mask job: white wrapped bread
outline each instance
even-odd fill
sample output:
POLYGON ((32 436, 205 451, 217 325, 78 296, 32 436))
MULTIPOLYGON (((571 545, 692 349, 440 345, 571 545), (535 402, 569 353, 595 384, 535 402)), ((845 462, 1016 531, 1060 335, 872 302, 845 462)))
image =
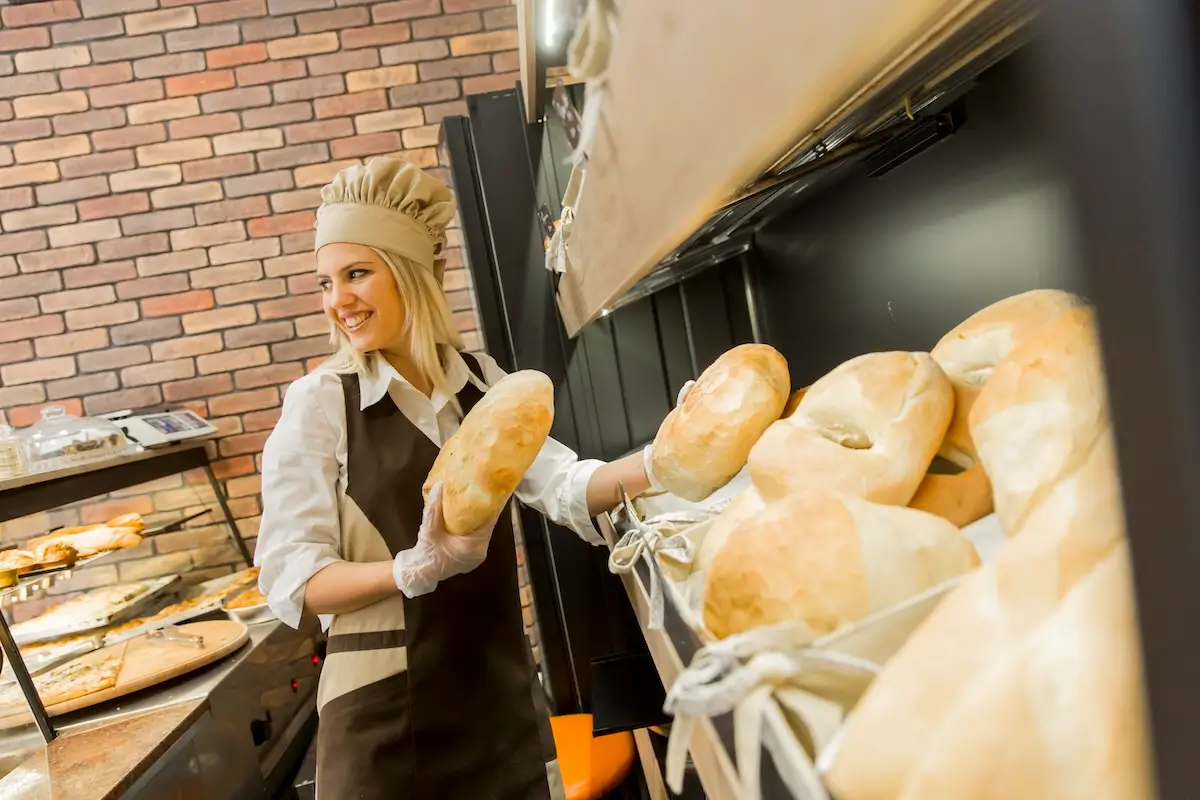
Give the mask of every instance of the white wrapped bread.
POLYGON ((987 669, 1018 648, 1029 633, 1056 611, 1063 598, 1118 546, 1123 537, 1123 516, 1111 433, 1100 438, 1081 469, 1059 484, 1029 518, 1023 530, 1009 540, 995 562, 965 579, 941 604, 886 666, 856 707, 847 724, 837 758, 826 779, 840 800, 895 800, 953 708, 987 669))
POLYGON ((821 487, 879 503, 904 506, 911 500, 944 437, 953 409, 953 393, 948 379, 927 353, 887 352, 868 354, 847 361, 814 383, 802 397, 794 414, 771 425, 751 451, 748 462, 753 483, 768 501, 808 488, 821 487))
POLYGON ((457 432, 445 442, 423 486, 426 500, 435 483, 443 484, 442 502, 446 528, 449 533, 463 535, 477 530, 499 513, 544 445, 552 426, 554 411, 553 384, 545 374, 531 370, 522 370, 506 376, 495 384, 466 416, 457 432))
POLYGON ((711 558, 704 589, 704 623, 718 639, 763 625, 799 620, 808 624, 816 634, 828 633, 961 574, 978 565, 978 558, 970 542, 953 526, 939 517, 903 507, 881 505, 825 490, 803 490, 771 502, 748 500, 711 558))
POLYGON ((1140 659, 1127 545, 1122 544, 1070 593, 1053 614, 1029 637, 994 661, 951 710, 919 760, 898 800, 927 800, 931 798, 968 798, 975 800, 1148 800, 1152 798, 1140 659))
POLYGON ((741 470, 751 449, 769 425, 778 419, 788 398, 790 382, 786 361, 774 348, 760 344, 746 344, 727 351, 703 372, 680 405, 670 412, 659 429, 652 448, 652 471, 663 487, 672 494, 695 503, 704 500, 741 470))
POLYGON ((1020 529, 1029 513, 1064 477, 1079 468, 1099 437, 1108 429, 1107 397, 1093 312, 1088 308, 1078 308, 1054 319, 1016 347, 998 367, 976 399, 969 416, 970 432, 980 460, 991 482, 996 513, 1005 532, 1010 535, 1020 529))
POLYGON ((930 352, 931 357, 939 364, 951 382, 955 396, 955 411, 938 455, 965 469, 975 465, 977 457, 968 426, 969 414, 978 394, 1003 359, 1016 347, 1043 326, 1065 313, 1083 305, 1082 298, 1060 290, 1033 290, 1003 299, 977 312, 946 334, 930 352))

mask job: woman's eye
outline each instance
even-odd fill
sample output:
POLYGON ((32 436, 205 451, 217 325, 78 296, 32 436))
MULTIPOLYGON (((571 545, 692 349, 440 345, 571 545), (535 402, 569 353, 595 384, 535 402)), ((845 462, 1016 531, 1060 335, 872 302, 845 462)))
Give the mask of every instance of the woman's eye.
POLYGON ((329 281, 319 281, 318 285, 321 291, 328 291, 331 285, 329 281))
POLYGON ((360 269, 350 270, 349 276, 351 280, 356 280, 366 276, 369 274, 369 270, 360 269))

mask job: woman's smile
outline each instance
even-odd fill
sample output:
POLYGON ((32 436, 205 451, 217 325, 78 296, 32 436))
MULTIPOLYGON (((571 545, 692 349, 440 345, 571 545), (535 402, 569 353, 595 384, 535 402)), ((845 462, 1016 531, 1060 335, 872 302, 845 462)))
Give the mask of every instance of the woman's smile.
POLYGON ((341 320, 343 326, 349 333, 353 333, 368 321, 375 313, 371 311, 363 311, 347 316, 342 316, 341 320))

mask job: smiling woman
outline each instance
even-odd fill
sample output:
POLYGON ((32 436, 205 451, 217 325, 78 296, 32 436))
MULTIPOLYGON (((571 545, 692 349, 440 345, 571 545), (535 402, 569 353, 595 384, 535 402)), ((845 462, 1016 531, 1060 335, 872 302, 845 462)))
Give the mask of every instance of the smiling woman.
MULTIPOLYGON (((263 513, 256 555, 262 589, 274 614, 295 627, 303 613, 317 614, 330 634, 318 695, 318 798, 377 800, 399 797, 498 797, 542 800, 564 796, 547 713, 524 632, 511 515, 504 514, 461 536, 447 533, 438 485, 424 499, 422 487, 441 449, 470 411, 505 373, 487 356, 463 353, 441 284, 444 228, 455 213, 449 189, 404 160, 382 158, 344 170, 323 190, 316 235, 317 276, 337 353, 324 365, 288 388, 282 415, 263 452, 263 513)), ((586 460, 549 438, 515 490, 514 497, 594 544, 604 544, 590 519, 616 504, 620 484, 633 496, 650 488, 649 451, 611 463, 586 460)))

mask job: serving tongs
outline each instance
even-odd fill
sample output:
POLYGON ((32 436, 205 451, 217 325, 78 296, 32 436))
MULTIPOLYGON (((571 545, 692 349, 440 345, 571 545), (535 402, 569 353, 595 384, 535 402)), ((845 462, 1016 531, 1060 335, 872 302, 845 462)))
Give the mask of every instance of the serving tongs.
POLYGON ((148 640, 158 640, 183 644, 200 649, 204 648, 204 637, 197 634, 189 634, 184 632, 174 624, 170 624, 148 631, 145 635, 148 640))

